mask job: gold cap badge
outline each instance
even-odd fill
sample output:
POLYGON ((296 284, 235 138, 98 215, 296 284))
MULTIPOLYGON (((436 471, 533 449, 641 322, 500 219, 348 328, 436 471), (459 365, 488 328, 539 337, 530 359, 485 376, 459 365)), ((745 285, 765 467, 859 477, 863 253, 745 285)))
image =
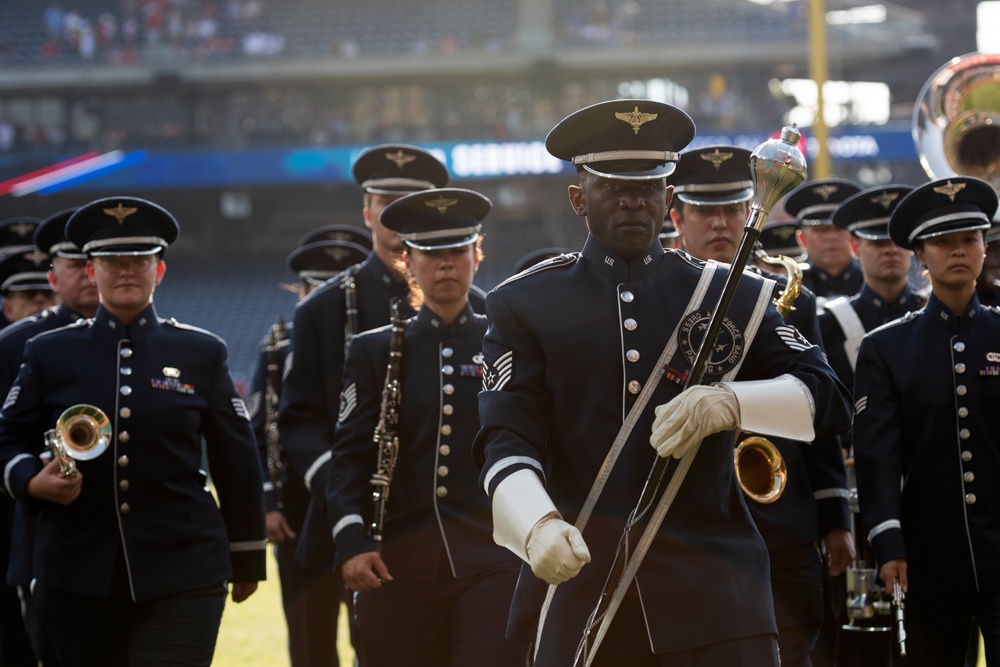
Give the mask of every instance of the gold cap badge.
POLYGON ((724 162, 732 158, 734 154, 731 152, 720 152, 717 148, 711 153, 704 153, 700 154, 700 158, 711 163, 718 172, 724 162))
POLYGON ((386 158, 396 164, 397 168, 402 169, 407 164, 415 160, 417 156, 405 154, 401 148, 395 153, 389 153, 385 154, 386 158))
POLYGON ((955 195, 966 187, 966 183, 961 183, 953 184, 949 179, 945 185, 932 188, 934 192, 949 197, 951 202, 955 202, 955 195))
POLYGON ((445 199, 440 195, 437 199, 426 201, 425 205, 436 209, 441 215, 445 214, 448 208, 458 203, 458 199, 445 199))
POLYGON ((644 113, 639 111, 638 106, 635 106, 633 112, 619 113, 615 113, 616 118, 629 124, 637 135, 640 128, 643 124, 657 118, 658 114, 652 113, 644 113))
POLYGON ((869 199, 874 204, 881 205, 885 210, 889 209, 891 205, 899 196, 899 192, 883 192, 876 196, 869 199))
POLYGON ((125 218, 137 212, 138 208, 134 207, 124 208, 121 202, 119 202, 117 208, 102 209, 104 213, 116 219, 119 225, 123 224, 125 218))
POLYGON ((839 190, 839 186, 831 184, 826 184, 812 188, 811 190, 822 198, 825 202, 829 200, 830 196, 839 190))

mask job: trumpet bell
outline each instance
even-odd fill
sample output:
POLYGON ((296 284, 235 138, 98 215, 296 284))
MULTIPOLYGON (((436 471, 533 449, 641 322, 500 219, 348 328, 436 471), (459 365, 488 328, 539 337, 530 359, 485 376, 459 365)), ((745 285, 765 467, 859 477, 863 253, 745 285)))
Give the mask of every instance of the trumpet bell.
POLYGON ((742 440, 734 451, 734 463, 737 480, 744 494, 753 501, 763 504, 774 503, 784 492, 787 480, 787 469, 783 458, 775 445, 765 438, 758 436, 751 436, 742 440))
POLYGON ((55 429, 59 435, 67 453, 75 460, 91 460, 101 455, 107 448, 110 442, 111 432, 110 422, 106 414, 94 405, 80 404, 71 407, 64 411, 57 420, 55 429))
POLYGON ((951 60, 934 73, 924 85, 914 109, 912 132, 922 166, 931 178, 938 179, 959 175, 979 178, 1000 187, 1000 54, 971 53, 951 60))

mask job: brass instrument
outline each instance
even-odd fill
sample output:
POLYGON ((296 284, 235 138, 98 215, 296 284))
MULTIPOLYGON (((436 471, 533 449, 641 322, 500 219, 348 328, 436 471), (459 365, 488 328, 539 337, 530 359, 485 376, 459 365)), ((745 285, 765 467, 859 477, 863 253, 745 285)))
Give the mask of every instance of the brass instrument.
POLYGON ((265 360, 266 364, 264 400, 265 416, 264 432, 265 436, 265 455, 269 479, 274 489, 277 508, 283 510, 283 485, 282 476, 284 465, 278 427, 278 416, 283 372, 279 350, 282 342, 288 339, 287 330, 283 321, 280 317, 265 336, 265 360))
POLYGON ((388 364, 383 389, 379 420, 375 430, 373 439, 378 451, 376 470, 370 481, 374 488, 372 494, 374 509, 369 533, 380 550, 382 544, 384 524, 391 483, 399 451, 399 441, 397 436, 398 416, 401 388, 399 374, 401 366, 403 342, 406 322, 402 309, 403 299, 397 298, 391 302, 391 333, 388 364))
POLYGON ((78 404, 66 409, 57 420, 55 427, 45 432, 45 442, 55 459, 59 461, 62 475, 74 478, 77 474, 76 460, 90 460, 96 458, 106 450, 110 442, 111 428, 107 415, 98 407, 85 404, 78 404))
POLYGON ((978 177, 1000 188, 1000 54, 971 53, 950 60, 930 77, 923 87, 914 108, 912 132, 922 166, 933 180, 959 175, 978 177))
MULTIPOLYGON (((762 504, 770 504, 779 499, 787 486, 787 468, 780 451, 770 440, 761 436, 750 435, 742 439, 734 451, 734 463, 737 481, 745 496, 749 499, 762 504)), ((802 280, 802 269, 797 261, 784 255, 768 256, 758 241, 753 247, 753 256, 756 261, 783 267, 787 275, 787 283, 785 288, 773 303, 781 315, 786 318, 795 309, 793 304, 800 292, 802 280)))

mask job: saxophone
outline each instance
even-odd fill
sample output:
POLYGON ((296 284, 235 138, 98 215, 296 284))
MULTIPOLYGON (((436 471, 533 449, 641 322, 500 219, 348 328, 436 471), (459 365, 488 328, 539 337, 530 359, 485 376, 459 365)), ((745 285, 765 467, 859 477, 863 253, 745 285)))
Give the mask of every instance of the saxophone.
POLYGON ((283 485, 282 476, 284 465, 278 427, 278 417, 282 380, 282 368, 281 359, 278 351, 281 343, 287 339, 287 331, 283 320, 279 319, 268 332, 265 338, 265 360, 266 364, 264 402, 265 408, 265 453, 269 479, 274 489, 278 509, 283 509, 283 485))
POLYGON ((376 470, 370 481, 373 487, 372 498, 374 505, 373 515, 369 530, 371 538, 375 541, 377 550, 381 548, 385 518, 391 483, 399 451, 399 442, 397 434, 399 403, 400 405, 400 372, 404 334, 407 321, 402 312, 403 300, 397 297, 390 304, 391 333, 388 362, 382 396, 379 420, 374 432, 373 440, 378 452, 376 470))

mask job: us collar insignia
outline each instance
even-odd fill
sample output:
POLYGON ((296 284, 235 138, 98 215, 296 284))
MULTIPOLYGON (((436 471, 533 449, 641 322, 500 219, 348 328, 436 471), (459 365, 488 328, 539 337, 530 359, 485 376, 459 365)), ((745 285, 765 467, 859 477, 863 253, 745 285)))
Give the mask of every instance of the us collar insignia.
POLYGON ((401 148, 395 153, 389 153, 385 154, 386 158, 396 164, 397 168, 402 169, 407 164, 415 160, 417 156, 405 154, 401 148))
POLYGON ((839 186, 831 184, 816 186, 810 190, 821 197, 825 202, 829 201, 829 197, 839 189, 839 186))
POLYGON ((873 204, 881 205, 886 210, 888 210, 892 204, 899 196, 899 192, 881 192, 878 196, 869 198, 873 204))
POLYGON ((32 223, 16 223, 9 226, 10 230, 19 236, 26 236, 34 231, 36 224, 32 223))
POLYGON ((162 370, 164 376, 172 378, 180 378, 180 372, 178 369, 171 367, 164 367, 162 370))
POLYGON ((966 187, 966 183, 961 183, 953 184, 949 179, 945 185, 932 188, 934 192, 949 197, 951 202, 955 202, 955 195, 966 187))
POLYGON ((41 265, 48 260, 48 255, 35 248, 32 252, 23 254, 23 258, 33 263, 36 267, 41 265))
POLYGON ((657 118, 658 114, 652 113, 644 113, 639 111, 638 106, 635 106, 633 112, 615 113, 616 118, 625 122, 631 126, 635 134, 637 135, 641 126, 645 123, 657 118))
POLYGON ((442 196, 440 196, 436 199, 425 202, 428 207, 435 208, 441 215, 445 214, 448 208, 458 203, 458 199, 446 199, 442 196))
POLYGON ((721 153, 717 148, 711 153, 703 153, 698 157, 711 163, 718 172, 724 162, 732 158, 734 154, 730 152, 721 153))
POLYGON ((139 209, 135 207, 124 208, 121 202, 119 202, 117 208, 102 209, 104 213, 116 219, 119 225, 122 225, 126 217, 136 213, 139 209))

